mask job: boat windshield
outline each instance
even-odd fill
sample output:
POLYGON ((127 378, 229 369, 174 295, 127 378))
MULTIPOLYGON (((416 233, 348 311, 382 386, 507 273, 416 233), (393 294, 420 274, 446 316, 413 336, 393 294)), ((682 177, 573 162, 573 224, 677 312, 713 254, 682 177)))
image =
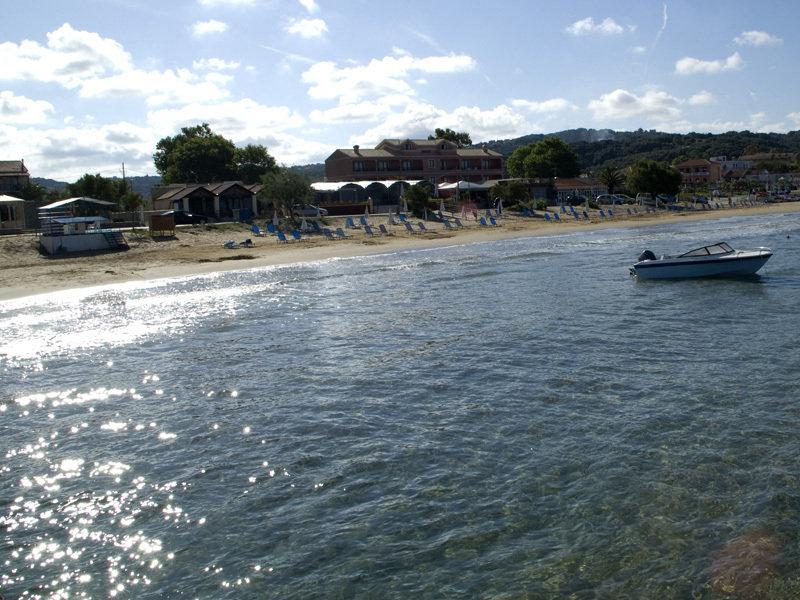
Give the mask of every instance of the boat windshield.
POLYGON ((682 257, 690 257, 714 255, 724 254, 732 252, 734 251, 726 242, 720 243, 695 249, 679 256, 682 257))

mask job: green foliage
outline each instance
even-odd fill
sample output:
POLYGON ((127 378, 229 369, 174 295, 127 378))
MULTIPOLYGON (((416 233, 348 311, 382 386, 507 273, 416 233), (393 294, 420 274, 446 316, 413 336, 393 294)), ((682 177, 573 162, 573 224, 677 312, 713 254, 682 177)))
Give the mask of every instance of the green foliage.
POLYGON ((649 160, 642 160, 633 165, 627 179, 627 188, 633 193, 649 193, 654 196, 660 194, 675 195, 679 191, 681 183, 680 173, 668 166, 649 160))
POLYGON ((622 187, 625 180, 625 176, 619 168, 611 166, 609 166, 599 170, 598 179, 607 189, 609 194, 613 194, 622 187))
POLYGON ((42 205, 47 203, 50 201, 55 201, 59 196, 58 191, 49 190, 42 186, 35 183, 27 183, 20 191, 19 195, 26 200, 33 200, 38 205, 42 205))
POLYGON ((212 131, 207 123, 195 126, 182 128, 179 134, 159 140, 153 159, 164 184, 175 183, 205 183, 237 179, 249 184, 257 182, 266 174, 277 170, 274 158, 268 153, 267 148, 261 145, 248 145, 242 148, 236 148, 233 142, 212 131))
MULTIPOLYGON (((569 143, 579 158, 579 165, 583 171, 595 170, 608 166, 626 166, 642 159, 671 163, 677 159, 704 158, 719 156, 737 157, 741 155, 767 151, 786 152, 800 152, 800 131, 793 131, 786 134, 772 133, 755 133, 748 131, 734 131, 718 134, 689 133, 683 134, 640 130, 627 132, 619 132, 611 130, 574 129, 551 134, 569 143)), ((545 139, 540 133, 513 139, 487 142, 487 148, 499 152, 508 157, 517 149, 545 139)))
POLYGON ((521 147, 514 151, 507 161, 507 167, 510 174, 515 177, 539 178, 544 177, 576 177, 580 172, 577 156, 567 143, 555 137, 550 137, 536 143, 521 147))
POLYGON ((524 182, 518 181, 502 181, 491 188, 489 195, 493 199, 501 198, 510 203, 523 203, 531 199, 530 198, 528 187, 524 182))
POLYGON ((253 184, 259 182, 264 175, 271 172, 276 172, 278 169, 274 158, 268 153, 267 148, 262 145, 255 145, 249 144, 242 148, 235 148, 234 157, 234 162, 238 178, 246 184, 253 184))
POLYGON ((280 168, 263 175, 261 181, 264 187, 260 193, 260 197, 264 206, 292 218, 291 208, 295 204, 309 203, 313 197, 313 192, 307 179, 297 172, 284 168, 280 168))
POLYGON ((162 178, 164 184, 185 182, 200 183, 229 180, 235 178, 235 169, 234 158, 236 149, 233 143, 220 135, 213 133, 206 122, 201 125, 181 128, 181 133, 175 136, 163 138, 157 143, 156 152, 153 157, 155 165, 162 178))
POLYGON ((547 209, 548 203, 547 199, 541 198, 534 200, 534 209, 543 211, 547 209))
POLYGON ((415 216, 420 218, 424 217, 429 201, 429 192, 422 186, 418 185, 414 185, 405 190, 404 195, 409 209, 415 216))
POLYGON ((65 197, 88 197, 117 203, 119 209, 127 211, 137 210, 143 203, 143 199, 140 194, 130 191, 126 181, 118 178, 105 178, 98 174, 93 175, 87 173, 74 183, 68 184, 65 193, 65 197))
POLYGON ((472 145, 471 136, 466 132, 457 132, 448 128, 444 129, 436 128, 434 135, 429 135, 428 140, 444 139, 453 142, 460 148, 472 145))
POLYGON ((142 196, 136 192, 128 191, 117 199, 118 206, 121 211, 132 212, 138 210, 144 203, 142 196))

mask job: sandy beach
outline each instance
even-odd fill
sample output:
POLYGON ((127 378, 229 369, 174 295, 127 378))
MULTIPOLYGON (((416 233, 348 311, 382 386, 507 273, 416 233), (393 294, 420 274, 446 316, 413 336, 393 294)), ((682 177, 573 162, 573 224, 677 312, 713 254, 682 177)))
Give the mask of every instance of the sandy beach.
MULTIPOLYGON (((246 224, 233 224, 179 227, 174 237, 153 238, 145 230, 125 232, 130 248, 126 251, 101 253, 89 256, 47 257, 37 252, 37 238, 33 235, 0 236, 0 257, 3 267, 0 277, 0 300, 15 298, 67 289, 206 273, 383 253, 530 236, 556 235, 605 228, 638 227, 689 220, 708 220, 739 216, 800 211, 800 202, 727 209, 679 213, 661 211, 654 215, 620 216, 624 209, 618 209, 613 219, 600 219, 593 210, 591 221, 564 220, 555 222, 506 214, 499 221, 500 227, 482 227, 469 219, 462 230, 448 231, 439 223, 427 223, 429 233, 410 235, 401 227, 390 227, 391 236, 367 236, 362 229, 346 230, 349 236, 346 240, 329 241, 320 235, 311 236, 307 240, 285 244, 278 243, 275 237, 254 237, 246 224), (242 241, 249 238, 254 242, 253 248, 226 249, 223 245, 227 240, 242 241)), ((326 227, 344 227, 344 218, 326 218, 326 227)), ((386 216, 376 215, 369 220, 376 225, 387 221, 386 216)))

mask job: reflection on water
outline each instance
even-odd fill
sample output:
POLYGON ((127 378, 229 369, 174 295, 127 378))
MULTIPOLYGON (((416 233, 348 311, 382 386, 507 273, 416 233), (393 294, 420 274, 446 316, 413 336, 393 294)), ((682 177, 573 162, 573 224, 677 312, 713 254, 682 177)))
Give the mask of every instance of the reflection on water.
POLYGON ((0 421, 3 457, 0 463, 1 588, 7 597, 170 597, 191 591, 192 597, 664 597, 793 597, 800 519, 796 456, 797 389, 798 253, 793 240, 799 221, 794 216, 745 219, 510 241, 120 286, 0 303, 0 421), (626 272, 642 247, 681 248, 706 243, 709 237, 739 246, 771 245, 775 255, 757 279, 636 283, 626 272))

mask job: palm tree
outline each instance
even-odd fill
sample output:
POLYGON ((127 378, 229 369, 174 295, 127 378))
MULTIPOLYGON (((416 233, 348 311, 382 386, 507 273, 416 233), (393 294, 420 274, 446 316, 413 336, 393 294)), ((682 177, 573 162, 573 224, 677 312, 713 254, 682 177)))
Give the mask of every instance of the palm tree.
POLYGON ((625 179, 625 177, 621 170, 617 167, 610 166, 602 169, 598 176, 599 181, 606 186, 609 194, 614 194, 617 189, 622 186, 625 179))

